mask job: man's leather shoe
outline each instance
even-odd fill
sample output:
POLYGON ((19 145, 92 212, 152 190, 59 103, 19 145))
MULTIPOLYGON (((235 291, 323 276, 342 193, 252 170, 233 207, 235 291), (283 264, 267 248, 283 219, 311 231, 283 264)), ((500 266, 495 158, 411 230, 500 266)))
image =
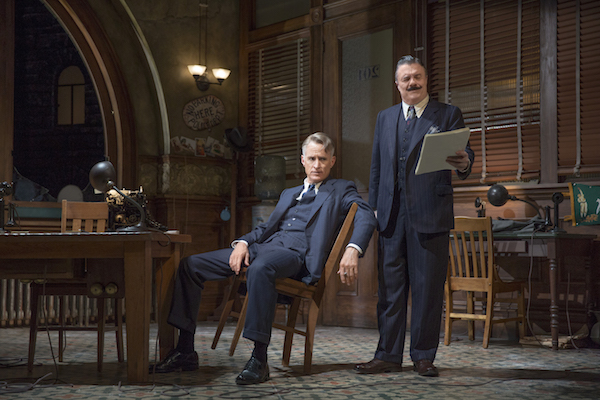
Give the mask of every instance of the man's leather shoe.
POLYGON ((419 375, 424 376, 431 377, 435 377, 439 376, 438 370, 437 369, 433 364, 432 362, 426 359, 423 359, 416 362, 414 362, 414 371, 417 371, 419 375))
POLYGON ((165 359, 155 365, 151 365, 149 369, 149 373, 165 373, 181 371, 191 371, 199 369, 199 360, 198 355, 195 351, 190 353, 183 353, 175 349, 170 351, 165 359))
POLYGON ((401 371, 401 364, 386 361, 375 358, 370 361, 366 363, 358 364, 354 367, 355 372, 362 374, 374 374, 386 372, 392 372, 401 371))
POLYGON ((236 380, 236 384, 241 385, 247 385, 260 383, 264 382, 269 379, 269 368, 267 362, 263 363, 261 362, 253 356, 252 356, 245 366, 242 372, 237 376, 236 380))

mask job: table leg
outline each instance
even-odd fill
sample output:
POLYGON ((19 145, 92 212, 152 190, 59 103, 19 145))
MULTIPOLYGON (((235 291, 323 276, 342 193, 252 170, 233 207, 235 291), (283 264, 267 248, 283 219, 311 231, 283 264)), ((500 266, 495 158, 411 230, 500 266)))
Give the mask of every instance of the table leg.
POLYGON ((559 325, 558 318, 558 314, 557 287, 557 262, 556 258, 549 258, 549 268, 550 290, 551 303, 550 307, 551 327, 552 346, 552 350, 558 350, 559 325))
MULTIPOLYGON (((586 313, 586 322, 588 326, 592 326, 591 322, 593 318, 594 303, 595 297, 594 288, 594 284, 592 281, 592 277, 591 258, 586 256, 584 263, 585 269, 585 291, 584 302, 586 313)), ((589 252, 592 254, 593 249, 589 252)), ((593 243, 589 245, 593 247, 593 243)))
POLYGON ((157 306, 158 310, 157 317, 159 336, 159 354, 160 360, 164 359, 167 355, 175 346, 175 329, 166 322, 169 314, 172 298, 174 285, 175 273, 178 267, 181 256, 181 243, 171 244, 173 250, 170 258, 166 259, 159 268, 156 273, 157 306))
POLYGON ((127 350, 127 376, 129 382, 147 382, 149 375, 149 337, 152 289, 152 268, 151 245, 150 241, 126 242, 124 250, 124 265, 125 287, 126 314, 127 350))

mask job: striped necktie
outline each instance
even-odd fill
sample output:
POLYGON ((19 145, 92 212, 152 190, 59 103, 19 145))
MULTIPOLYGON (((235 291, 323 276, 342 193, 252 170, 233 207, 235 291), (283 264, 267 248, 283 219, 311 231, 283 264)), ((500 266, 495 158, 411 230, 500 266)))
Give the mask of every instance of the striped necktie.
POLYGON ((409 124, 410 124, 411 120, 414 119, 415 115, 416 115, 414 106, 410 105, 412 106, 409 106, 406 118, 406 123, 409 124))
POLYGON ((304 198, 304 196, 311 193, 315 188, 315 184, 310 184, 308 187, 307 191, 303 193, 300 199, 304 198))

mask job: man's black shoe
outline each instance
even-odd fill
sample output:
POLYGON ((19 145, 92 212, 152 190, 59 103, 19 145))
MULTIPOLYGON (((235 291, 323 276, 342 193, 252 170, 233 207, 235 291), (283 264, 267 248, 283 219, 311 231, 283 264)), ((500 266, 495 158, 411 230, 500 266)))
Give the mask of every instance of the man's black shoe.
POLYGON ((236 384, 241 385, 247 385, 260 383, 264 382, 269 379, 269 371, 268 364, 261 362, 253 356, 252 356, 245 366, 242 372, 237 376, 236 380, 236 384))
POLYGON ((166 373, 182 371, 191 371, 199 369, 199 360, 198 355, 195 351, 190 353, 182 353, 176 349, 172 349, 165 359, 155 365, 151 365, 149 369, 149 373, 166 373))

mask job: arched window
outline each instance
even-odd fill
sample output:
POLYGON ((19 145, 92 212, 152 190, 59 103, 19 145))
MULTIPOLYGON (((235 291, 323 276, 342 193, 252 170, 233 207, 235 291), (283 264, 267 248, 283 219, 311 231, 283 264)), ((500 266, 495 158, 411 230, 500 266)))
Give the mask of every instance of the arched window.
POLYGON ((69 66, 62 71, 58 79, 57 98, 57 125, 72 125, 85 123, 85 81, 82 71, 76 66, 69 66))

